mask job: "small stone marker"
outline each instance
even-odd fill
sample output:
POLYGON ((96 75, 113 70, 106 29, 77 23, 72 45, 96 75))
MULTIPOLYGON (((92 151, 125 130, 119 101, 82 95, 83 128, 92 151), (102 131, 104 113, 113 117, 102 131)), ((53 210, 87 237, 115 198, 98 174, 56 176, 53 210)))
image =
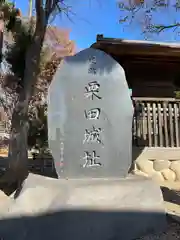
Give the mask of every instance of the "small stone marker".
POLYGON ((49 88, 48 97, 48 129, 49 145, 55 162, 55 166, 58 176, 62 178, 82 178, 125 177, 127 174, 132 161, 131 144, 132 146, 132 121, 133 109, 129 91, 123 68, 111 57, 105 53, 99 50, 89 48, 72 57, 67 57, 57 71, 49 88))

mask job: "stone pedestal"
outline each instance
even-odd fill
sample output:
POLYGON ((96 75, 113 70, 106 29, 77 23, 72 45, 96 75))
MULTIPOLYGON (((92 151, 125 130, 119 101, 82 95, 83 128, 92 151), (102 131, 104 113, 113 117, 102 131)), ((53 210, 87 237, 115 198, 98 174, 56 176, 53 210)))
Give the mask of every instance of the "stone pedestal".
POLYGON ((12 201, 7 210, 6 214, 1 215, 0 229, 1 237, 5 239, 21 239, 26 240, 53 239, 70 240, 74 239, 79 240, 131 240, 151 232, 162 231, 166 226, 166 218, 164 210, 162 194, 158 186, 151 180, 135 176, 130 176, 126 179, 113 179, 109 180, 105 179, 81 180, 59 180, 51 179, 36 175, 30 175, 25 182, 21 192, 12 196, 12 201))

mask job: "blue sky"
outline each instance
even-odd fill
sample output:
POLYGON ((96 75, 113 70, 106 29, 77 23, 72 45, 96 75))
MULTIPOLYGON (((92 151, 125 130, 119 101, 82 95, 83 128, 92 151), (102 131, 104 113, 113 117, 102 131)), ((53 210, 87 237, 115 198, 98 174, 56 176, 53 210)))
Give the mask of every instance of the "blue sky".
MULTIPOLYGON (((71 30, 71 34, 70 36, 72 40, 75 40, 78 48, 81 49, 88 47, 94 42, 96 41, 96 34, 104 34, 105 37, 110 37, 130 39, 144 39, 144 35, 142 33, 142 26, 141 22, 145 15, 145 9, 144 9, 138 13, 136 18, 132 24, 126 24, 126 26, 119 24, 119 17, 126 13, 121 13, 117 7, 117 0, 67 0, 68 4, 72 6, 73 14, 70 15, 72 22, 64 15, 57 17, 54 24, 58 26, 63 28, 67 28, 71 30)), ((179 18, 180 20, 180 11, 177 11, 173 8, 169 7, 169 8, 165 10, 161 10, 155 13, 153 19, 158 23, 166 23, 164 24, 172 23, 179 18)), ((180 41, 180 29, 174 32, 170 30, 155 36, 150 35, 148 40, 165 41, 180 41)), ((17 7, 21 8, 23 14, 27 14, 28 10, 28 0, 16 0, 15 3, 17 7)), ((171 0, 171 4, 174 0, 171 0)))

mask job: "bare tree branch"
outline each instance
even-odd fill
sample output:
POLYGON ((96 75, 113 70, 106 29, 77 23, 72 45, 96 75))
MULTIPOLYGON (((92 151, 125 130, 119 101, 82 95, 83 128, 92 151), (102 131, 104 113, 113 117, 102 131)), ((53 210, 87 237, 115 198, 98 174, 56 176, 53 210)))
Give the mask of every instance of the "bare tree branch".
POLYGON ((54 11, 55 8, 59 1, 60 0, 46 0, 45 9, 45 18, 48 19, 49 19, 50 14, 54 11))
POLYGON ((167 29, 173 29, 174 27, 175 31, 179 26, 180 28, 180 23, 174 23, 176 24, 166 25, 154 25, 153 27, 155 31, 155 32, 159 33, 167 29))
POLYGON ((37 17, 36 22, 39 23, 35 25, 39 25, 43 26, 44 20, 45 20, 43 4, 43 0, 37 0, 35 1, 36 15, 36 19, 37 17))
POLYGON ((148 5, 144 3, 143 3, 139 0, 133 2, 133 5, 132 3, 122 2, 123 0, 120 0, 118 7, 122 13, 123 10, 123 16, 119 21, 120 24, 129 23, 131 25, 132 21, 136 21, 138 24, 138 20, 141 20, 141 24, 143 24, 143 26, 142 33, 146 36, 148 33, 153 34, 158 34, 164 31, 165 30, 172 29, 173 33, 174 32, 180 27, 180 22, 171 22, 168 24, 163 24, 161 19, 161 23, 160 24, 158 23, 159 19, 157 19, 155 15, 157 10, 159 11, 158 14, 165 10, 165 11, 169 8, 173 8, 177 11, 178 6, 170 2, 170 0, 168 4, 163 1, 157 0, 148 3, 148 5), (145 15, 143 16, 138 14, 138 12, 144 13, 145 15), (150 21, 146 22, 148 17, 150 21))

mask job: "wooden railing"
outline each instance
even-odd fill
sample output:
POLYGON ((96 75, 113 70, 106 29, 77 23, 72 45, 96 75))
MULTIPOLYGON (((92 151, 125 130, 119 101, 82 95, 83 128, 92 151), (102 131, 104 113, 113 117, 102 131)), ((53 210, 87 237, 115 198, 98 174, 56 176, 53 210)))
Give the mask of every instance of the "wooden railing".
POLYGON ((138 146, 161 147, 180 147, 180 100, 172 99, 174 98, 169 99, 165 98, 166 99, 158 98, 160 99, 146 98, 133 98, 134 106, 133 130, 133 145, 138 146))

